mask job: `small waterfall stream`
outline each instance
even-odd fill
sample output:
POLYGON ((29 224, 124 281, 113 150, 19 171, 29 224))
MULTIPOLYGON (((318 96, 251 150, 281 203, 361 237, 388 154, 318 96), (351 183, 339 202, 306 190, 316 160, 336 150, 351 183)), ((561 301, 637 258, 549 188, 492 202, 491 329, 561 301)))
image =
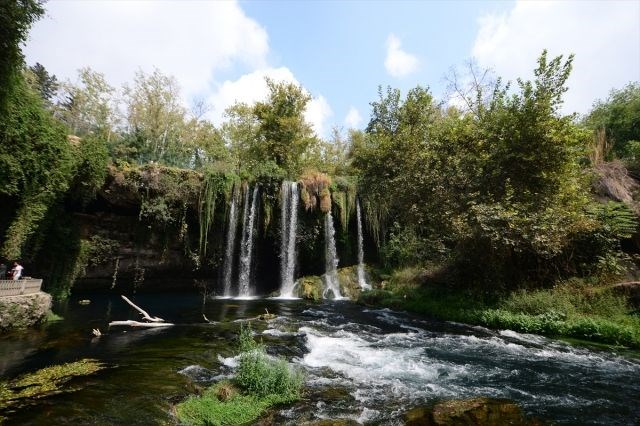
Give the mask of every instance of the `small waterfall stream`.
POLYGON ((235 253, 237 229, 238 215, 237 216, 238 193, 237 188, 234 188, 232 195, 231 202, 226 240, 225 255, 223 267, 223 293, 224 297, 228 297, 232 296, 231 291, 231 287, 233 275, 234 253, 235 253))
POLYGON ((297 220, 298 202, 299 198, 298 193, 298 183, 283 181, 281 189, 281 249, 280 253, 281 265, 281 281, 280 298, 294 298, 295 280, 296 254, 297 220))
POLYGON ((360 287, 364 290, 370 290, 371 286, 366 281, 364 267, 364 256, 363 241, 362 220, 361 209, 359 200, 357 200, 356 205, 357 222, 358 244, 358 262, 357 271, 358 283, 360 287))
POLYGON ((335 241, 335 231, 332 214, 328 212, 325 217, 325 258, 326 266, 324 278, 325 282, 325 289, 322 297, 327 298, 328 293, 330 290, 333 294, 333 299, 342 299, 337 273, 337 269, 339 262, 335 241))
POLYGON ((253 189, 251 200, 251 204, 249 206, 249 196, 250 188, 246 189, 244 201, 243 224, 240 258, 239 287, 239 297, 248 297, 252 296, 251 281, 251 273, 253 249, 254 233, 257 204, 259 189, 257 184, 253 189))

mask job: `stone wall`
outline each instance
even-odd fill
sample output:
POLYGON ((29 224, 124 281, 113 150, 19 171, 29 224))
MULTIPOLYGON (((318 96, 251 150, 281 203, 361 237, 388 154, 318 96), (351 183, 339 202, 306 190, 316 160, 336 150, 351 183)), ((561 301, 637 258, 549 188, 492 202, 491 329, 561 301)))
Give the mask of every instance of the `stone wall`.
POLYGON ((29 327, 44 321, 51 308, 52 296, 43 292, 37 293, 18 296, 10 296, 0 297, 0 332, 9 330, 9 329, 29 327))

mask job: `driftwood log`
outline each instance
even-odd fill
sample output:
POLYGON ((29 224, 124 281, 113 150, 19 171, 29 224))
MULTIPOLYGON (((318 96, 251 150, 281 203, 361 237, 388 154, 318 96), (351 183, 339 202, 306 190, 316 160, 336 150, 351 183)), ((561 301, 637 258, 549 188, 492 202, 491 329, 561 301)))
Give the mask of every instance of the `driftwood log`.
POLYGON ((172 326, 175 324, 163 322, 166 321, 161 318, 149 315, 145 310, 136 305, 124 295, 121 295, 121 298, 140 313, 142 317, 146 322, 135 321, 131 320, 119 321, 113 321, 109 323, 109 326, 121 326, 144 327, 163 327, 172 326))
POLYGON ((109 323, 109 326, 125 326, 142 327, 146 327, 150 328, 155 327, 163 327, 172 326, 175 324, 169 323, 160 323, 156 322, 154 323, 142 322, 131 320, 127 320, 123 321, 113 321, 109 323))

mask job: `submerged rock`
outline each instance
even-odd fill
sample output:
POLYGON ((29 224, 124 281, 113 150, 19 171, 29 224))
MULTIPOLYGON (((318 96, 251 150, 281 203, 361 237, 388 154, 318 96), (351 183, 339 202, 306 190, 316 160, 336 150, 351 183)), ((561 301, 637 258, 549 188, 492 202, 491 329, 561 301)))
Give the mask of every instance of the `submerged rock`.
POLYGON ((431 407, 417 407, 407 412, 404 416, 405 424, 411 426, 469 425, 485 426, 512 425, 539 425, 539 421, 525 418, 520 407, 511 400, 480 397, 470 399, 442 401, 431 407))

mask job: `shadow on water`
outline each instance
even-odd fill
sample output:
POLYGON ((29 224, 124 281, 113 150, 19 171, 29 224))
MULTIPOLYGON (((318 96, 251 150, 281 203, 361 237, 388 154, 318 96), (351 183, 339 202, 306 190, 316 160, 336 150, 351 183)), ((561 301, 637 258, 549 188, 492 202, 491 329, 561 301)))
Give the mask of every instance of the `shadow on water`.
POLYGON ((208 300, 203 304, 200 294, 167 293, 132 295, 133 302, 176 326, 162 329, 138 329, 123 327, 107 329, 111 320, 138 319, 139 315, 116 295, 91 295, 89 305, 80 305, 76 297, 55 309, 65 319, 37 329, 0 336, 0 376, 5 380, 51 365, 95 357, 110 367, 91 376, 73 379, 68 385, 77 391, 35 400, 1 411, 8 425, 45 424, 176 424, 170 412, 173 404, 232 371, 230 365, 241 320, 254 318, 266 310, 277 315, 272 321, 253 321, 255 332, 261 335, 270 354, 284 356, 306 371, 307 392, 303 401, 276 414, 276 423, 291 424, 323 418, 343 418, 365 423, 386 424, 396 422, 408 408, 450 398, 463 398, 481 395, 514 399, 528 413, 564 424, 627 424, 640 417, 640 363, 632 357, 616 355, 609 350, 587 349, 544 338, 507 331, 497 332, 477 327, 427 320, 387 310, 368 310, 347 301, 313 304, 298 300, 208 300), (96 339, 90 330, 99 328, 105 335, 96 339))

